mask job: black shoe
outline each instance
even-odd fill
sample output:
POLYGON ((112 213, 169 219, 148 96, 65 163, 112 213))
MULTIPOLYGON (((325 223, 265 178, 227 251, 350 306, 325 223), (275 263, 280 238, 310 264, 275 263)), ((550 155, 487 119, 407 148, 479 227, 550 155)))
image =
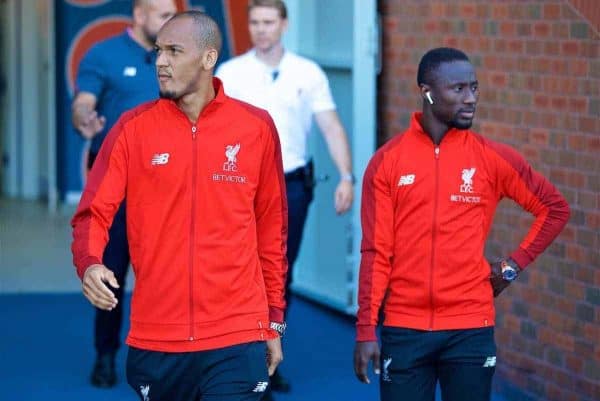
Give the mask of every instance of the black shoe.
POLYGON ((272 391, 268 390, 264 393, 264 394, 262 398, 261 397, 261 401, 275 401, 272 395, 272 391))
POLYGON ((108 353, 104 354, 99 354, 96 360, 91 376, 90 380, 92 385, 96 387, 104 388, 108 388, 112 387, 116 385, 115 359, 115 355, 112 353, 108 353))
POLYGON ((274 391, 286 393, 290 392, 291 388, 291 386, 288 380, 287 380, 276 370, 274 374, 272 375, 270 379, 271 385, 271 389, 274 391))

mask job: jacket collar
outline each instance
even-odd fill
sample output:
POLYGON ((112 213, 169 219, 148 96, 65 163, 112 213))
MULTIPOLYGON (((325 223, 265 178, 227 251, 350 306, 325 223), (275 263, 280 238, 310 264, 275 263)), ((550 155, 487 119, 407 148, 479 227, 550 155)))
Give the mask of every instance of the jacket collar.
MULTIPOLYGON (((424 130, 421 124, 421 120, 423 116, 423 112, 414 112, 411 117, 410 128, 410 132, 415 134, 418 138, 425 141, 433 146, 434 144, 432 139, 428 133, 424 130)), ((441 143, 453 142, 460 139, 470 131, 466 130, 463 130, 455 128, 451 128, 444 136, 441 143)))

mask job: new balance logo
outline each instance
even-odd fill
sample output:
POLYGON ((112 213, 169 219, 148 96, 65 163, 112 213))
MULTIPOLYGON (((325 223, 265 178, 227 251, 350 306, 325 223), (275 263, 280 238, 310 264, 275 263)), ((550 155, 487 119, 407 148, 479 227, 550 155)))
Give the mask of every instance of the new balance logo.
POLYGON ((135 67, 127 66, 129 67, 125 67, 123 71, 123 76, 134 77, 135 75, 136 77, 137 71, 136 67, 135 67))
POLYGON ((491 356, 493 357, 488 357, 483 365, 483 367, 495 367, 496 363, 496 356, 491 356))
POLYGON ((383 368, 382 381, 390 382, 392 381, 390 376, 389 373, 389 366, 391 365, 392 361, 392 357, 388 357, 383 360, 383 368))
POLYGON ((256 386, 253 390, 253 392, 265 392, 267 388, 269 383, 267 382, 258 382, 256 386))
POLYGON ((154 165, 164 165, 168 163, 169 159, 169 153, 163 153, 161 154, 155 154, 152 159, 151 164, 154 165))
POLYGON ((405 175, 401 176, 398 182, 398 186, 402 186, 409 185, 413 184, 415 179, 415 175, 413 174, 408 174, 410 175, 405 175))
POLYGON ((150 401, 149 393, 150 389, 150 385, 141 385, 139 386, 140 390, 140 394, 142 395, 143 401, 150 401))

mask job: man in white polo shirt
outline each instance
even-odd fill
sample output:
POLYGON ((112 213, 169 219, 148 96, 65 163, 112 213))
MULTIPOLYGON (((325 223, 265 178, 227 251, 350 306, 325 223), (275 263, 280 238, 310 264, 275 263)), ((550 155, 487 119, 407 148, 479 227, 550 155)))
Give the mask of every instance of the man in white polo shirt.
MULTIPOLYGON (((267 110, 272 117, 280 136, 287 191, 289 224, 287 257, 289 265, 287 291, 292 277, 292 270, 299 248, 308 208, 313 196, 313 179, 312 166, 306 153, 307 137, 311 128, 313 116, 327 144, 330 155, 339 172, 339 182, 334 193, 334 206, 338 215, 346 212, 352 205, 354 179, 351 168, 351 159, 347 137, 335 109, 326 75, 316 63, 284 49, 280 40, 288 25, 286 5, 280 0, 250 0, 248 9, 250 37, 254 47, 248 52, 222 64, 215 75, 223 80, 225 92, 230 96, 267 110)), ((289 385, 278 375, 272 379, 273 390, 289 391, 289 385)), ((289 300, 289 291, 285 292, 289 300)))

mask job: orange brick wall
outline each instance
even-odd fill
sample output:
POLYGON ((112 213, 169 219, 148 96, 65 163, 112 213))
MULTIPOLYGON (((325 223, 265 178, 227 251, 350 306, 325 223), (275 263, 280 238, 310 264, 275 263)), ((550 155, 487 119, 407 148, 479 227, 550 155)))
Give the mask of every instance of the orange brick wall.
MULTIPOLYGON (((497 325, 498 361, 496 388, 511 401, 528 400, 587 401, 600 399, 600 47, 597 26, 569 1, 537 0, 496 1, 379 0, 384 32, 383 68, 379 83, 380 144, 408 125, 410 113, 421 106, 416 84, 417 63, 425 51, 433 47, 450 46, 464 50, 477 68, 481 95, 474 128, 485 136, 510 144, 520 151, 535 168, 551 179, 569 201, 572 211, 570 222, 554 244, 497 301, 498 321, 497 325)), ((509 201, 503 201, 499 207, 487 249, 489 258, 507 255, 524 236, 533 219, 509 201)), ((600 2, 578 1, 578 5, 585 3, 600 7, 600 2)))

